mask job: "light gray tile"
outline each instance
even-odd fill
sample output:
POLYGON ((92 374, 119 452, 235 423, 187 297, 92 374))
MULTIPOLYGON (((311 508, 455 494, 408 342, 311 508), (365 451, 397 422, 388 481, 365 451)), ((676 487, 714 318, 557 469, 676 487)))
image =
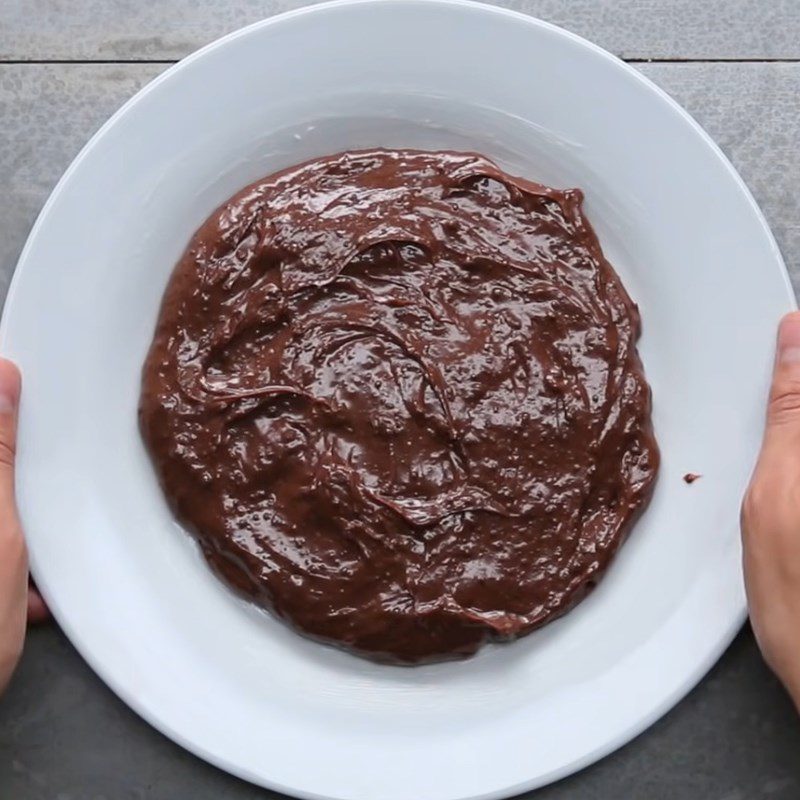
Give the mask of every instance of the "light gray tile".
MULTIPOLYGON (((127 98, 165 67, 158 65, 0 65, 0 185, 5 188, 0 198, 0 293, 4 289, 27 232, 52 186, 88 137, 127 98)), ((778 239, 796 286, 800 291, 800 116, 796 111, 800 88, 800 64, 766 64, 640 64, 642 71, 668 91, 698 119, 732 159, 760 203, 778 239)))
MULTIPOLYGON (((309 4, 309 0, 175 0, 164 2, 136 0, 83 0, 72 2, 61 0, 0 0, 0 59, 176 59, 227 32, 279 12, 309 4)), ((627 58, 800 58, 800 4, 795 0, 565 0, 497 0, 497 4, 522 11, 563 26, 627 58)))
POLYGON ((800 115, 797 110, 800 97, 800 64, 641 64, 640 69, 681 103, 710 134, 736 166, 764 212, 785 258, 796 292, 800 292, 800 115))
POLYGON ((13 268, 28 232, 44 202, 60 176, 88 139, 121 104, 165 67, 158 65, 0 65, 0 203, 0 297, 4 297, 13 268))

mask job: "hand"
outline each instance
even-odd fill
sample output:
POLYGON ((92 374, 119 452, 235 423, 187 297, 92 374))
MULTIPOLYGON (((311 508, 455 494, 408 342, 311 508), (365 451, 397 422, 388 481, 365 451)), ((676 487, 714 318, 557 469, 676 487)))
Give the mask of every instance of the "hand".
POLYGON ((773 379, 762 448, 742 506, 742 525, 745 579, 752 626, 765 659, 785 685, 800 711, 800 311, 785 316, 780 325, 773 379))
POLYGON ((33 622, 46 618, 48 612, 40 596, 28 583, 27 555, 14 495, 14 466, 16 443, 17 413, 21 385, 19 372, 11 362, 0 358, 0 693, 5 688, 22 651, 25 630, 26 618, 33 622))
POLYGON ((16 439, 17 414, 20 392, 20 376, 15 366, 8 361, 0 360, 0 691, 5 688, 21 654, 25 631, 28 585, 27 553, 17 512, 14 491, 14 466, 16 439))

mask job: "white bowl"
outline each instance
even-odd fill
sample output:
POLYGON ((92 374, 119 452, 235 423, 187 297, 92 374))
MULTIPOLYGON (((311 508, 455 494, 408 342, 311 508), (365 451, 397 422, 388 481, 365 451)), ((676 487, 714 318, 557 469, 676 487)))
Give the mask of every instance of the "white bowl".
POLYGON ((689 690, 725 648, 745 616, 739 565, 738 502, 757 445, 775 323, 795 303, 778 250, 750 194, 720 151, 677 105, 634 70, 593 45, 550 25, 512 12, 461 2, 379 0, 317 6, 264 21, 220 40, 167 71, 120 110, 89 143, 60 181, 31 234, 15 276, 1 327, 5 351, 22 365, 25 383, 19 461, 19 496, 37 579, 58 620, 87 661, 125 701, 166 734, 218 766, 262 785, 304 797, 361 800, 448 800, 505 796, 544 784, 594 761, 640 732, 689 690), (381 667, 301 638, 232 596, 213 576, 167 510, 136 429, 140 369, 168 275, 194 229, 222 200, 257 177, 315 155, 375 145, 479 150, 518 174, 553 185, 583 187, 589 217, 644 317, 641 351, 655 397, 654 421, 664 458, 655 498, 599 588, 569 616, 512 645, 488 648, 470 661, 415 668, 381 667), (681 480, 687 470, 704 474, 692 487, 681 480))

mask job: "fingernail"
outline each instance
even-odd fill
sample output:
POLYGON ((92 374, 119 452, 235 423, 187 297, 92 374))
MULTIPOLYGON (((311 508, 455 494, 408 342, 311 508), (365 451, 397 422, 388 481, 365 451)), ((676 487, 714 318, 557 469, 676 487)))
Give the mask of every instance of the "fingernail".
POLYGON ((800 363, 800 312, 794 312, 785 316, 782 320, 779 328, 778 339, 778 357, 780 362, 786 364, 791 364, 800 363))
POLYGON ((4 359, 0 359, 0 414, 9 414, 15 412, 18 404, 20 391, 20 378, 18 370, 13 363, 4 359))

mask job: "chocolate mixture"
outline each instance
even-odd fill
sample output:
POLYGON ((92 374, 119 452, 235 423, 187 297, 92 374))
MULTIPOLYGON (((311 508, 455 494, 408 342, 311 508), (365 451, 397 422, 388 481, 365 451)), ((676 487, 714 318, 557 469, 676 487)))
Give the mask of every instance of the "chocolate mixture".
POLYGON ((217 210, 197 232, 171 278, 144 371, 139 423, 174 514, 193 532, 211 566, 229 585, 308 635, 378 660, 404 664, 471 655, 485 642, 520 636, 566 612, 597 581, 650 496, 659 461, 650 421, 650 395, 636 350, 640 317, 581 212, 582 192, 556 190, 507 175, 485 157, 462 153, 377 150, 336 155, 293 167, 249 186, 217 210))

